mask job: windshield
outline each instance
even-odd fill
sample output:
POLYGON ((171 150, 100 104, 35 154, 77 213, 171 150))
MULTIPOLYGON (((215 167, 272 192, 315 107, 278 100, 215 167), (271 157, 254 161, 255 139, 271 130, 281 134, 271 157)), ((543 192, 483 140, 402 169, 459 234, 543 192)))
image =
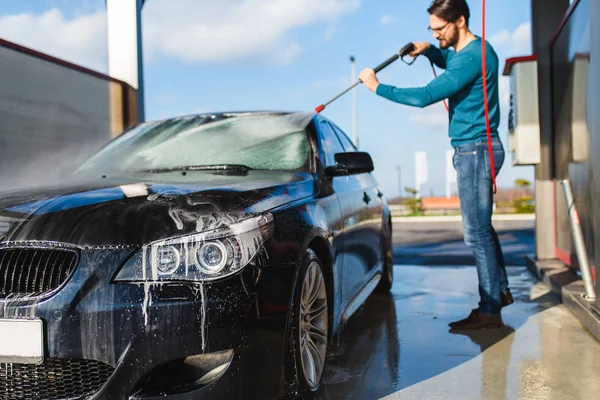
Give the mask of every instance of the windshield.
POLYGON ((127 132, 107 145, 79 168, 75 173, 90 172, 98 173, 179 169, 192 166, 241 165, 252 169, 309 171, 309 148, 306 131, 306 118, 302 118, 297 115, 252 114, 238 115, 196 116, 143 124, 127 132))

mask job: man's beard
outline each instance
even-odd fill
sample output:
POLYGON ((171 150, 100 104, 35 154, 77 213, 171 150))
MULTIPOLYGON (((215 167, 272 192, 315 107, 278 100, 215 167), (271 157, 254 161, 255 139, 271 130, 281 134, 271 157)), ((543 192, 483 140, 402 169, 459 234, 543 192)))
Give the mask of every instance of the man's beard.
POLYGON ((445 38, 439 41, 439 47, 442 49, 446 49, 450 47, 454 47, 457 44, 458 40, 458 32, 454 32, 456 33, 451 37, 445 38))

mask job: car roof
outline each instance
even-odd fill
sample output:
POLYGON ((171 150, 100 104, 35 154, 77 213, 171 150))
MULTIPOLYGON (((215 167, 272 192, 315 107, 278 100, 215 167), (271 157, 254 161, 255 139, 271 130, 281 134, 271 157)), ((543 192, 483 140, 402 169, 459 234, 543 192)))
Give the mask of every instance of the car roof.
POLYGON ((301 127, 304 128, 312 121, 316 114, 315 112, 283 111, 257 111, 230 111, 212 112, 193 114, 153 120, 147 121, 147 123, 155 123, 159 122, 183 120, 191 118, 204 117, 215 117, 216 119, 220 119, 220 117, 234 117, 257 116, 280 116, 295 119, 301 127))

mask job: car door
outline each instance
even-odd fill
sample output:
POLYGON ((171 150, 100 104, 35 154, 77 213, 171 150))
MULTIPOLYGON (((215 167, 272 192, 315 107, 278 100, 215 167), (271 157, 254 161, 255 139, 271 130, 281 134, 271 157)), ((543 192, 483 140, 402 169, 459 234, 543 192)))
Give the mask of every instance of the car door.
MULTIPOLYGON (((345 195, 346 188, 345 181, 345 177, 329 177, 325 175, 321 177, 321 189, 324 195, 330 197, 335 197, 335 204, 331 201, 326 202, 330 208, 327 211, 328 217, 338 222, 332 229, 338 229, 333 233, 332 247, 334 260, 334 284, 335 288, 334 305, 334 310, 344 310, 345 304, 344 294, 346 291, 343 284, 344 256, 344 222, 349 216, 348 214, 349 210, 344 210, 341 204, 341 200, 345 195), (337 213, 335 217, 331 217, 333 213, 337 213)), ((320 157, 323 171, 328 167, 335 166, 334 154, 345 151, 330 125, 324 123, 320 118, 316 118, 314 122, 317 128, 321 152, 320 157)))
MULTIPOLYGON (((365 284, 369 270, 368 264, 363 256, 365 252, 361 249, 360 238, 358 233, 360 220, 364 215, 365 210, 362 193, 356 190, 360 187, 356 176, 351 176, 332 177, 333 190, 338 194, 343 222, 343 240, 341 281, 342 303, 344 308, 365 284)), ((326 166, 335 166, 334 153, 346 152, 332 125, 327 120, 320 120, 320 130, 322 134, 323 146, 325 150, 326 166)))
MULTIPOLYGON (((383 260, 382 226, 383 216, 383 196, 374 178, 371 173, 365 173, 354 175, 348 180, 349 188, 353 193, 352 197, 354 201, 360 198, 360 214, 359 221, 352 229, 347 236, 348 244, 349 249, 354 253, 354 257, 358 257, 365 266, 366 270, 366 281, 370 280, 372 276, 376 273, 377 268, 383 260)), ((331 123, 346 152, 351 152, 358 151, 354 145, 343 131, 336 124, 331 123)))

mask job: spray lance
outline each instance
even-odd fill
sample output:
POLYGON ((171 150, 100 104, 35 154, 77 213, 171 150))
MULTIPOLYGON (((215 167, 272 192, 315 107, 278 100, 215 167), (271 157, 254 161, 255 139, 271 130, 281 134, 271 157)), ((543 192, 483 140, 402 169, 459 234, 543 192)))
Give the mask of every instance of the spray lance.
MULTIPOLYGON (((404 61, 404 57, 410 53, 414 50, 414 44, 411 42, 404 47, 396 54, 391 57, 373 69, 376 74, 400 58, 409 65, 414 64, 415 59, 409 62, 404 61)), ((357 86, 363 82, 359 78, 358 81, 338 95, 326 103, 319 106, 315 108, 316 113, 322 112, 327 106, 347 93, 353 89, 357 86)))

